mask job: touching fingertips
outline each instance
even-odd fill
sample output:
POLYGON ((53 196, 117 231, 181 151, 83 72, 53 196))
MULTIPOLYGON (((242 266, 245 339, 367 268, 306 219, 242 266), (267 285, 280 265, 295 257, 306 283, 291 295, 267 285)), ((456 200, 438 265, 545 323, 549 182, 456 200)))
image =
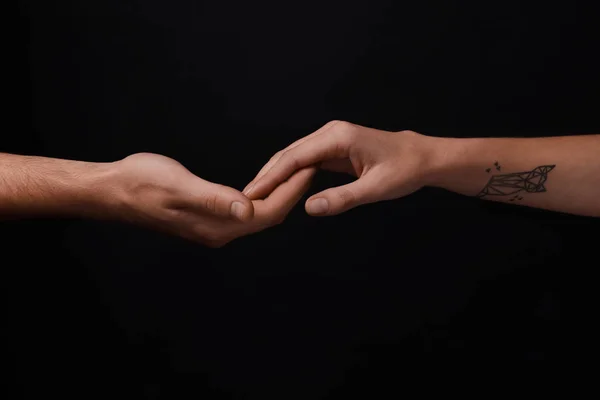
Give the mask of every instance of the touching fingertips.
POLYGON ((329 210, 329 204, 326 198, 318 198, 307 201, 306 206, 306 210, 309 214, 314 215, 321 215, 326 214, 329 210))

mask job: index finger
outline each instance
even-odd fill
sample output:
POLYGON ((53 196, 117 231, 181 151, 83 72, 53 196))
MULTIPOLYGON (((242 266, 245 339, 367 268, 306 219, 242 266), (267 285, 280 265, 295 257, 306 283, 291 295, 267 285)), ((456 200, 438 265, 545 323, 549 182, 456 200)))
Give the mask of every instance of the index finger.
POLYGON ((336 129, 332 129, 326 134, 316 135, 292 148, 283 153, 281 156, 264 175, 256 180, 253 186, 248 189, 245 194, 250 197, 255 198, 261 198, 271 193, 274 189, 288 178, 295 172, 303 168, 331 159, 346 157, 347 155, 349 142, 344 130, 336 129))
POLYGON ((272 166, 276 163, 283 154, 293 148, 294 148, 312 138, 318 135, 322 134, 326 132, 342 121, 333 120, 335 121, 331 121, 312 133, 297 140, 291 144, 281 151, 275 154, 261 169, 257 174, 253 180, 249 183, 248 188, 256 181, 260 179, 264 174, 270 170, 272 166))

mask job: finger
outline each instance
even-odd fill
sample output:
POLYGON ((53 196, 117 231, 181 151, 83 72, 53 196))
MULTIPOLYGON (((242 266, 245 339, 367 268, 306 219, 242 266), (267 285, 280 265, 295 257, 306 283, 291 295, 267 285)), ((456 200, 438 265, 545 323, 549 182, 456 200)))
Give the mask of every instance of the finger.
POLYGON ((361 178, 349 184, 328 189, 312 196, 307 201, 305 207, 308 214, 315 216, 330 216, 342 213, 360 205, 375 202, 377 198, 377 186, 373 182, 366 178, 361 178))
POLYGON ((261 178, 265 173, 269 171, 272 166, 276 163, 285 152, 295 147, 309 139, 313 137, 321 131, 319 130, 312 133, 297 140, 282 150, 278 152, 264 165, 256 176, 251 183, 261 178))
MULTIPOLYGON (((341 121, 331 121, 312 133, 297 140, 288 146, 284 149, 278 152, 263 166, 256 176, 243 190, 244 194, 249 195, 248 191, 253 185, 257 181, 263 177, 281 157, 285 152, 294 148, 310 139, 327 131, 340 122, 341 121)), ((256 199, 255 195, 249 196, 252 200, 256 199)))
POLYGON ((301 144, 314 137, 328 131, 334 126, 341 121, 331 121, 312 133, 297 140, 275 155, 259 172, 254 180, 255 181, 261 178, 279 159, 285 152, 296 147, 301 144))
POLYGON ((252 202, 240 192, 233 188, 196 178, 196 182, 189 186, 194 188, 190 194, 190 205, 197 207, 210 214, 218 217, 229 218, 244 222, 252 219, 254 214, 254 208, 252 202))
POLYGON ((282 222, 287 215, 307 191, 316 172, 316 167, 310 167, 299 170, 294 174, 285 182, 280 185, 264 200, 255 201, 255 219, 263 224, 272 225, 282 222))
POLYGON ((279 160, 284 151, 280 151, 275 154, 261 169, 252 181, 249 182, 243 190, 242 192, 252 200, 256 200, 259 198, 253 195, 250 195, 250 189, 254 186, 255 182, 264 176, 265 173, 269 171, 274 164, 279 160))
POLYGON ((334 130, 326 135, 317 135, 294 148, 287 151, 281 157, 263 177, 255 182, 253 186, 245 193, 255 198, 261 198, 270 193, 280 184, 293 174, 297 170, 334 158, 340 158, 347 157, 348 150, 350 142, 350 135, 342 131, 334 130))

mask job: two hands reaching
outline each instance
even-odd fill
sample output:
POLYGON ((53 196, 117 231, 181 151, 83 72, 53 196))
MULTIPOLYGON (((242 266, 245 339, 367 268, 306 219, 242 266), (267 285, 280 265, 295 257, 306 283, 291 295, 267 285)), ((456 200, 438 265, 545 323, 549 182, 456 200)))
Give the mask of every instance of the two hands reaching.
POLYGON ((282 222, 308 189, 318 166, 324 169, 352 174, 358 178, 354 183, 322 192, 311 197, 306 204, 307 213, 314 215, 335 215, 361 204, 400 197, 416 190, 425 184, 424 165, 427 161, 428 138, 413 132, 392 133, 358 126, 343 122, 334 121, 294 143, 274 156, 242 193, 232 188, 206 181, 194 175, 175 160, 155 154, 135 154, 115 163, 115 176, 111 178, 120 183, 117 187, 122 189, 112 195, 120 201, 118 218, 173 234, 214 247, 219 247, 239 237, 260 231, 282 222))
POLYGON ((354 175, 357 179, 349 184, 325 190, 310 197, 305 206, 308 213, 315 216, 332 216, 360 205, 407 196, 425 186, 438 187, 465 195, 580 215, 600 217, 600 158, 600 135, 529 138, 440 138, 409 131, 393 132, 378 130, 340 121, 333 121, 275 154, 243 191, 206 181, 196 176, 175 160, 160 155, 139 153, 108 164, 6 154, 0 153, 0 217, 28 216, 46 214, 121 220, 160 230, 214 247, 219 247, 239 237, 260 231, 282 222, 308 189, 318 168, 354 175))
POLYGON ((527 139, 500 138, 470 139, 438 138, 410 131, 390 132, 361 126, 342 121, 332 121, 313 133, 298 140, 274 155, 242 192, 204 180, 194 175, 174 160, 153 154, 136 154, 115 163, 116 185, 121 191, 117 193, 122 214, 119 218, 155 228, 215 247, 220 247, 239 237, 260 231, 282 222, 308 189, 317 169, 350 174, 356 178, 353 182, 312 195, 305 203, 307 213, 314 216, 333 216, 365 204, 400 198, 427 186, 438 187, 471 196, 584 215, 600 216, 600 185, 581 186, 579 190, 572 192, 572 179, 595 182, 600 174, 600 167, 596 155, 600 149, 600 135, 527 139), (512 171, 501 170, 498 159, 512 167, 512 171), (561 164, 561 172, 553 172, 555 164, 561 164), (548 183, 548 173, 554 174, 548 183), (553 193, 540 195, 547 192, 549 187, 553 193), (575 161, 570 154, 578 154, 575 161), (490 165, 495 165, 493 174, 490 165))

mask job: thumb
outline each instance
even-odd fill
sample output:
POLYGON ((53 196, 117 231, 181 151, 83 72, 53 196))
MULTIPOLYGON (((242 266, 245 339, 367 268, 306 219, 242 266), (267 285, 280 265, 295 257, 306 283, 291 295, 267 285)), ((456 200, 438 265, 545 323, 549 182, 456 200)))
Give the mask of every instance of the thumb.
POLYGON ((372 182, 368 179, 362 178, 345 185, 328 189, 312 196, 307 201, 305 207, 308 214, 315 216, 330 216, 342 213, 360 205, 377 201, 375 194, 376 189, 372 182))
POLYGON ((252 202, 238 190, 227 186, 210 182, 204 181, 205 184, 194 194, 193 202, 203 210, 218 217, 229 218, 235 219, 244 222, 251 220, 254 214, 254 210, 252 202))

